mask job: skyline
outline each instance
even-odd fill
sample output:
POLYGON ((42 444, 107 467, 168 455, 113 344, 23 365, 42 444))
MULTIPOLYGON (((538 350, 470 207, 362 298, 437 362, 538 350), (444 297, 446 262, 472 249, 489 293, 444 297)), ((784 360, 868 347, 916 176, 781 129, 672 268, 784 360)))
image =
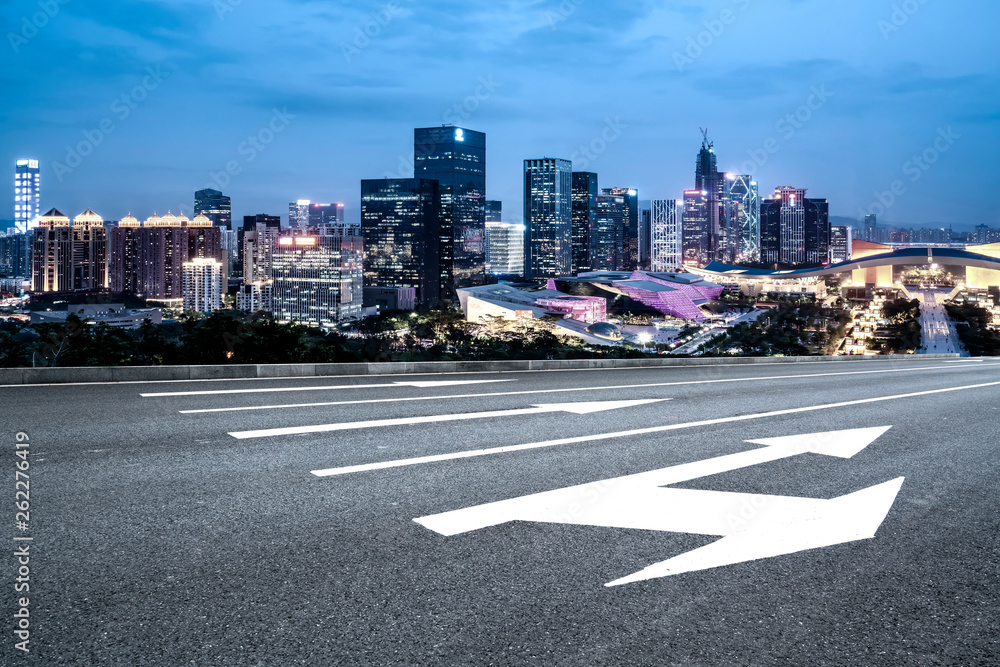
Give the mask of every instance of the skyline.
POLYGON ((995 180, 989 158, 999 148, 995 49, 989 48, 988 27, 1000 8, 978 1, 960 15, 941 4, 912 2, 917 11, 893 17, 895 3, 784 2, 767 7, 744 0, 691 9, 660 1, 633 8, 620 3, 501 2, 484 11, 445 1, 420 7, 408 0, 373 5, 362 11, 320 3, 281 2, 250 12, 251 2, 125 4, 113 14, 95 3, 79 0, 61 6, 29 40, 24 7, 0 9, 11 30, 0 50, 4 84, 24 102, 0 110, 0 164, 31 157, 42 161, 42 208, 76 212, 95 207, 106 219, 192 211, 193 196, 234 160, 241 173, 220 189, 233 198, 235 219, 262 212, 283 214, 290 200, 344 201, 349 222, 359 220, 360 180, 412 176, 412 129, 450 122, 488 134, 487 199, 505 201, 505 221, 520 222, 523 160, 550 157, 573 160, 573 170, 599 172, 602 187, 636 187, 642 200, 679 198, 691 185, 700 127, 708 126, 723 170, 754 175, 764 195, 785 184, 829 200, 832 216, 859 219, 898 180, 906 190, 878 221, 902 227, 1000 225, 1000 217, 983 197, 948 196, 967 189, 986 191, 995 180), (78 167, 68 166, 66 145, 94 144, 78 167), (935 145, 947 147, 926 170, 911 159, 935 145), (786 41, 759 39, 780 15, 786 41), (964 51, 948 49, 947 30, 963 30, 964 51), (600 149, 590 159, 580 147, 592 142, 600 149))

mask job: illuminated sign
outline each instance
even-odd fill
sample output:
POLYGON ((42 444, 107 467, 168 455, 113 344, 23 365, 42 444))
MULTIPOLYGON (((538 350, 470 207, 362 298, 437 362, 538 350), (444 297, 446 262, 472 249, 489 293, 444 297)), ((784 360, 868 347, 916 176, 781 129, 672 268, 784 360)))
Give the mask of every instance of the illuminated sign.
POLYGON ((295 237, 295 246, 315 246, 317 243, 317 239, 314 237, 295 237))
POLYGON ((290 237, 284 237, 279 239, 279 244, 282 246, 290 246, 294 244, 294 240, 290 237))
POLYGON ((464 130, 460 129, 456 129, 455 134, 455 140, 459 142, 464 142, 465 138, 464 134, 464 130))

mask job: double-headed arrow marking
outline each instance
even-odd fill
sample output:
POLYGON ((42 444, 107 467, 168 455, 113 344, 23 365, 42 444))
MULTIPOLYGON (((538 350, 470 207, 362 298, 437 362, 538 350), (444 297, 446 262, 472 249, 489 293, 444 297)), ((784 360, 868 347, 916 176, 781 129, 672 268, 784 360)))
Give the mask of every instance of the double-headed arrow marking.
POLYGON ((633 475, 547 492, 416 519, 418 523, 445 536, 452 536, 514 521, 524 521, 663 531, 722 536, 721 540, 648 567, 637 573, 605 584, 614 586, 872 538, 890 510, 901 487, 903 477, 831 500, 666 488, 662 487, 808 453, 851 458, 892 427, 882 427, 749 441, 765 448, 633 475))
POLYGON ((533 415, 557 412, 567 412, 582 415, 661 402, 669 399, 638 400, 587 402, 537 405, 532 408, 472 413, 400 418, 355 422, 236 432, 229 433, 233 438, 244 439, 270 437, 396 426, 410 425, 516 416, 533 415))

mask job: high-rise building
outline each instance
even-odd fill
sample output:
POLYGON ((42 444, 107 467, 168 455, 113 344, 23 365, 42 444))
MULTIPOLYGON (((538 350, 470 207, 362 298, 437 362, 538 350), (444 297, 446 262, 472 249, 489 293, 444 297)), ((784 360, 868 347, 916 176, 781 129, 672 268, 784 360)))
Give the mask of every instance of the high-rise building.
POLYGON ((596 205, 597 213, 595 223, 589 233, 589 255, 591 271, 613 271, 626 270, 628 250, 626 241, 627 207, 625 197, 617 195, 603 194, 596 197, 596 205))
POLYGON ((830 261, 835 264, 850 261, 852 258, 853 234, 853 227, 846 226, 831 226, 830 261))
POLYGON ((259 214, 255 216, 245 216, 242 228, 239 231, 239 259, 244 285, 270 285, 271 278, 272 256, 274 247, 281 234, 280 217, 263 214, 259 214))
POLYGON ((502 209, 502 202, 495 200, 486 201, 485 222, 503 222, 502 209))
POLYGON ((190 221, 185 215, 175 216, 168 212, 166 216, 153 215, 141 225, 137 219, 130 215, 120 221, 118 227, 111 230, 108 269, 111 292, 124 293, 152 299, 183 299, 183 264, 198 258, 222 261, 222 228, 214 225, 207 216, 200 214, 190 221))
POLYGON ((865 233, 864 240, 868 242, 877 242, 877 214, 870 214, 865 216, 865 233))
POLYGON ((293 230, 305 230, 309 225, 309 217, 310 219, 309 209, 312 203, 311 200, 299 200, 289 204, 289 228, 293 230))
POLYGON ((486 284, 487 280, 485 268, 486 258, 485 233, 486 211, 486 133, 452 126, 414 129, 414 179, 437 179, 440 188, 442 228, 440 234, 439 259, 442 279, 440 293, 441 299, 451 299, 457 288, 486 284))
POLYGON ((650 270, 651 264, 652 228, 652 213, 651 208, 640 208, 639 235, 639 258, 640 270, 650 270))
POLYGON ((724 193, 723 197, 724 215, 722 251, 721 262, 740 264, 748 263, 752 264, 760 261, 760 202, 757 182, 749 175, 727 174, 724 183, 724 193))
POLYGON ((299 200, 289 204, 289 226, 293 229, 304 229, 308 227, 318 227, 322 225, 334 226, 345 222, 345 209, 344 204, 340 203, 325 204, 308 200, 299 200))
POLYGON ((107 231, 103 226, 103 220, 90 210, 76 217, 73 223, 56 209, 52 210, 38 220, 39 226, 33 230, 33 251, 32 288, 34 292, 59 292, 100 290, 107 287, 108 246, 107 231))
POLYGON ((588 272, 592 270, 590 255, 590 236, 597 223, 597 198, 600 193, 598 185, 598 174, 590 172, 572 172, 572 265, 571 270, 573 274, 588 272))
POLYGON ((31 275, 32 239, 32 234, 22 233, 24 234, 11 234, 0 238, 0 276, 15 277, 27 277, 31 275))
POLYGON ((203 215, 209 219, 213 226, 228 229, 232 227, 232 219, 231 198, 224 195, 219 191, 211 189, 205 189, 195 192, 194 211, 195 216, 203 215))
POLYGON ((700 260, 702 264, 721 259, 720 244, 722 243, 723 201, 726 176, 717 170, 717 157, 714 151, 714 143, 709 141, 707 129, 704 133, 703 144, 696 161, 695 184, 694 190, 705 192, 707 199, 702 214, 700 236, 704 241, 704 255, 700 260))
POLYGON ((651 205, 651 221, 650 270, 654 272, 668 272, 680 270, 683 265, 682 231, 680 223, 679 204, 678 200, 652 200, 651 205))
POLYGON ((569 160, 546 158, 524 161, 524 218, 526 230, 525 251, 525 276, 530 279, 551 278, 570 274, 572 269, 572 164, 569 160))
POLYGON ((223 308, 222 296, 224 289, 223 264, 215 259, 203 258, 196 258, 191 261, 183 263, 182 273, 183 289, 183 307, 185 311, 193 311, 203 313, 211 313, 223 308))
POLYGON ((441 218, 441 196, 439 184, 435 179, 414 178, 410 179, 385 179, 363 180, 361 184, 361 231, 365 242, 364 285, 368 287, 403 287, 416 289, 418 303, 424 306, 435 306, 441 297, 440 249, 439 238, 441 218))
POLYGON ((633 271, 639 269, 639 222, 640 218, 638 192, 635 188, 603 188, 602 195, 622 197, 624 204, 621 255, 617 270, 626 271, 633 271))
POLYGON ((305 234, 287 234, 281 237, 275 247, 272 262, 272 308, 275 319, 321 327, 336 327, 342 322, 360 319, 363 305, 363 243, 359 228, 349 226, 332 233, 326 229, 308 229, 305 234))
POLYGON ((524 275, 524 249, 525 225, 499 222, 487 222, 486 228, 487 238, 487 268, 490 275, 516 277, 524 275))
POLYGON ((17 160, 15 166, 15 226, 19 233, 25 233, 36 225, 40 214, 40 169, 38 160, 17 160))
POLYGON ((683 261, 686 265, 705 266, 711 261, 713 256, 709 250, 709 232, 707 224, 708 215, 707 211, 710 204, 708 191, 700 190, 689 190, 684 192, 684 203, 682 219, 682 237, 683 261))
POLYGON ((830 229, 827 200, 805 198, 806 190, 789 187, 778 187, 773 196, 761 201, 761 261, 767 264, 779 264, 789 266, 820 265, 829 262, 830 244, 830 229))

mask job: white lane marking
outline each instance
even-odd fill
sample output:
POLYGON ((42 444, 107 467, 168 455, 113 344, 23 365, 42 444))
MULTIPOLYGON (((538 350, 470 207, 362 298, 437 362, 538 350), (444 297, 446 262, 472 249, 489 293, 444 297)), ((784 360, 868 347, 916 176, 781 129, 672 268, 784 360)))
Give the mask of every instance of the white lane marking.
POLYGON ((942 363, 955 364, 981 363, 985 360, 981 358, 974 359, 965 359, 954 361, 946 361, 942 363))
POLYGON ((951 367, 934 366, 906 369, 810 374, 689 381, 586 387, 482 393, 472 395, 468 394, 437 396, 403 397, 399 398, 307 403, 261 406, 248 406, 208 409, 182 410, 179 414, 197 414, 286 409, 400 402, 525 395, 593 391, 602 391, 628 389, 742 382, 748 382, 808 378, 912 372, 926 370, 951 370, 951 367))
POLYGON ((705 426, 745 421, 867 404, 981 388, 1000 386, 1000 382, 989 383, 903 394, 774 411, 647 428, 554 440, 488 449, 465 451, 446 454, 312 471, 316 477, 330 477, 362 472, 412 466, 430 463, 464 459, 560 446, 564 445, 635 436, 705 426))
POLYGON ((809 550, 873 537, 894 503, 903 478, 830 500, 669 488, 663 487, 808 453, 815 453, 851 459, 892 427, 879 427, 750 441, 765 448, 511 499, 415 519, 417 523, 444 536, 453 536, 515 521, 522 521, 685 533, 721 536, 721 540, 648 567, 636 573, 605 585, 613 586, 809 550))
POLYGON ((432 423, 542 414, 556 412, 568 412, 581 415, 644 405, 671 400, 673 399, 653 399, 570 403, 538 405, 531 408, 471 413, 400 418, 355 422, 234 432, 228 434, 238 439, 245 439, 305 434, 394 426, 401 426, 432 423))
POLYGON ((385 384, 347 385, 299 387, 264 388, 224 390, 156 393, 145 393, 139 395, 144 398, 219 395, 265 393, 317 391, 404 387, 429 388, 446 387, 465 385, 486 384, 502 382, 513 382, 517 380, 479 380, 457 381, 418 381, 396 382, 385 384))

